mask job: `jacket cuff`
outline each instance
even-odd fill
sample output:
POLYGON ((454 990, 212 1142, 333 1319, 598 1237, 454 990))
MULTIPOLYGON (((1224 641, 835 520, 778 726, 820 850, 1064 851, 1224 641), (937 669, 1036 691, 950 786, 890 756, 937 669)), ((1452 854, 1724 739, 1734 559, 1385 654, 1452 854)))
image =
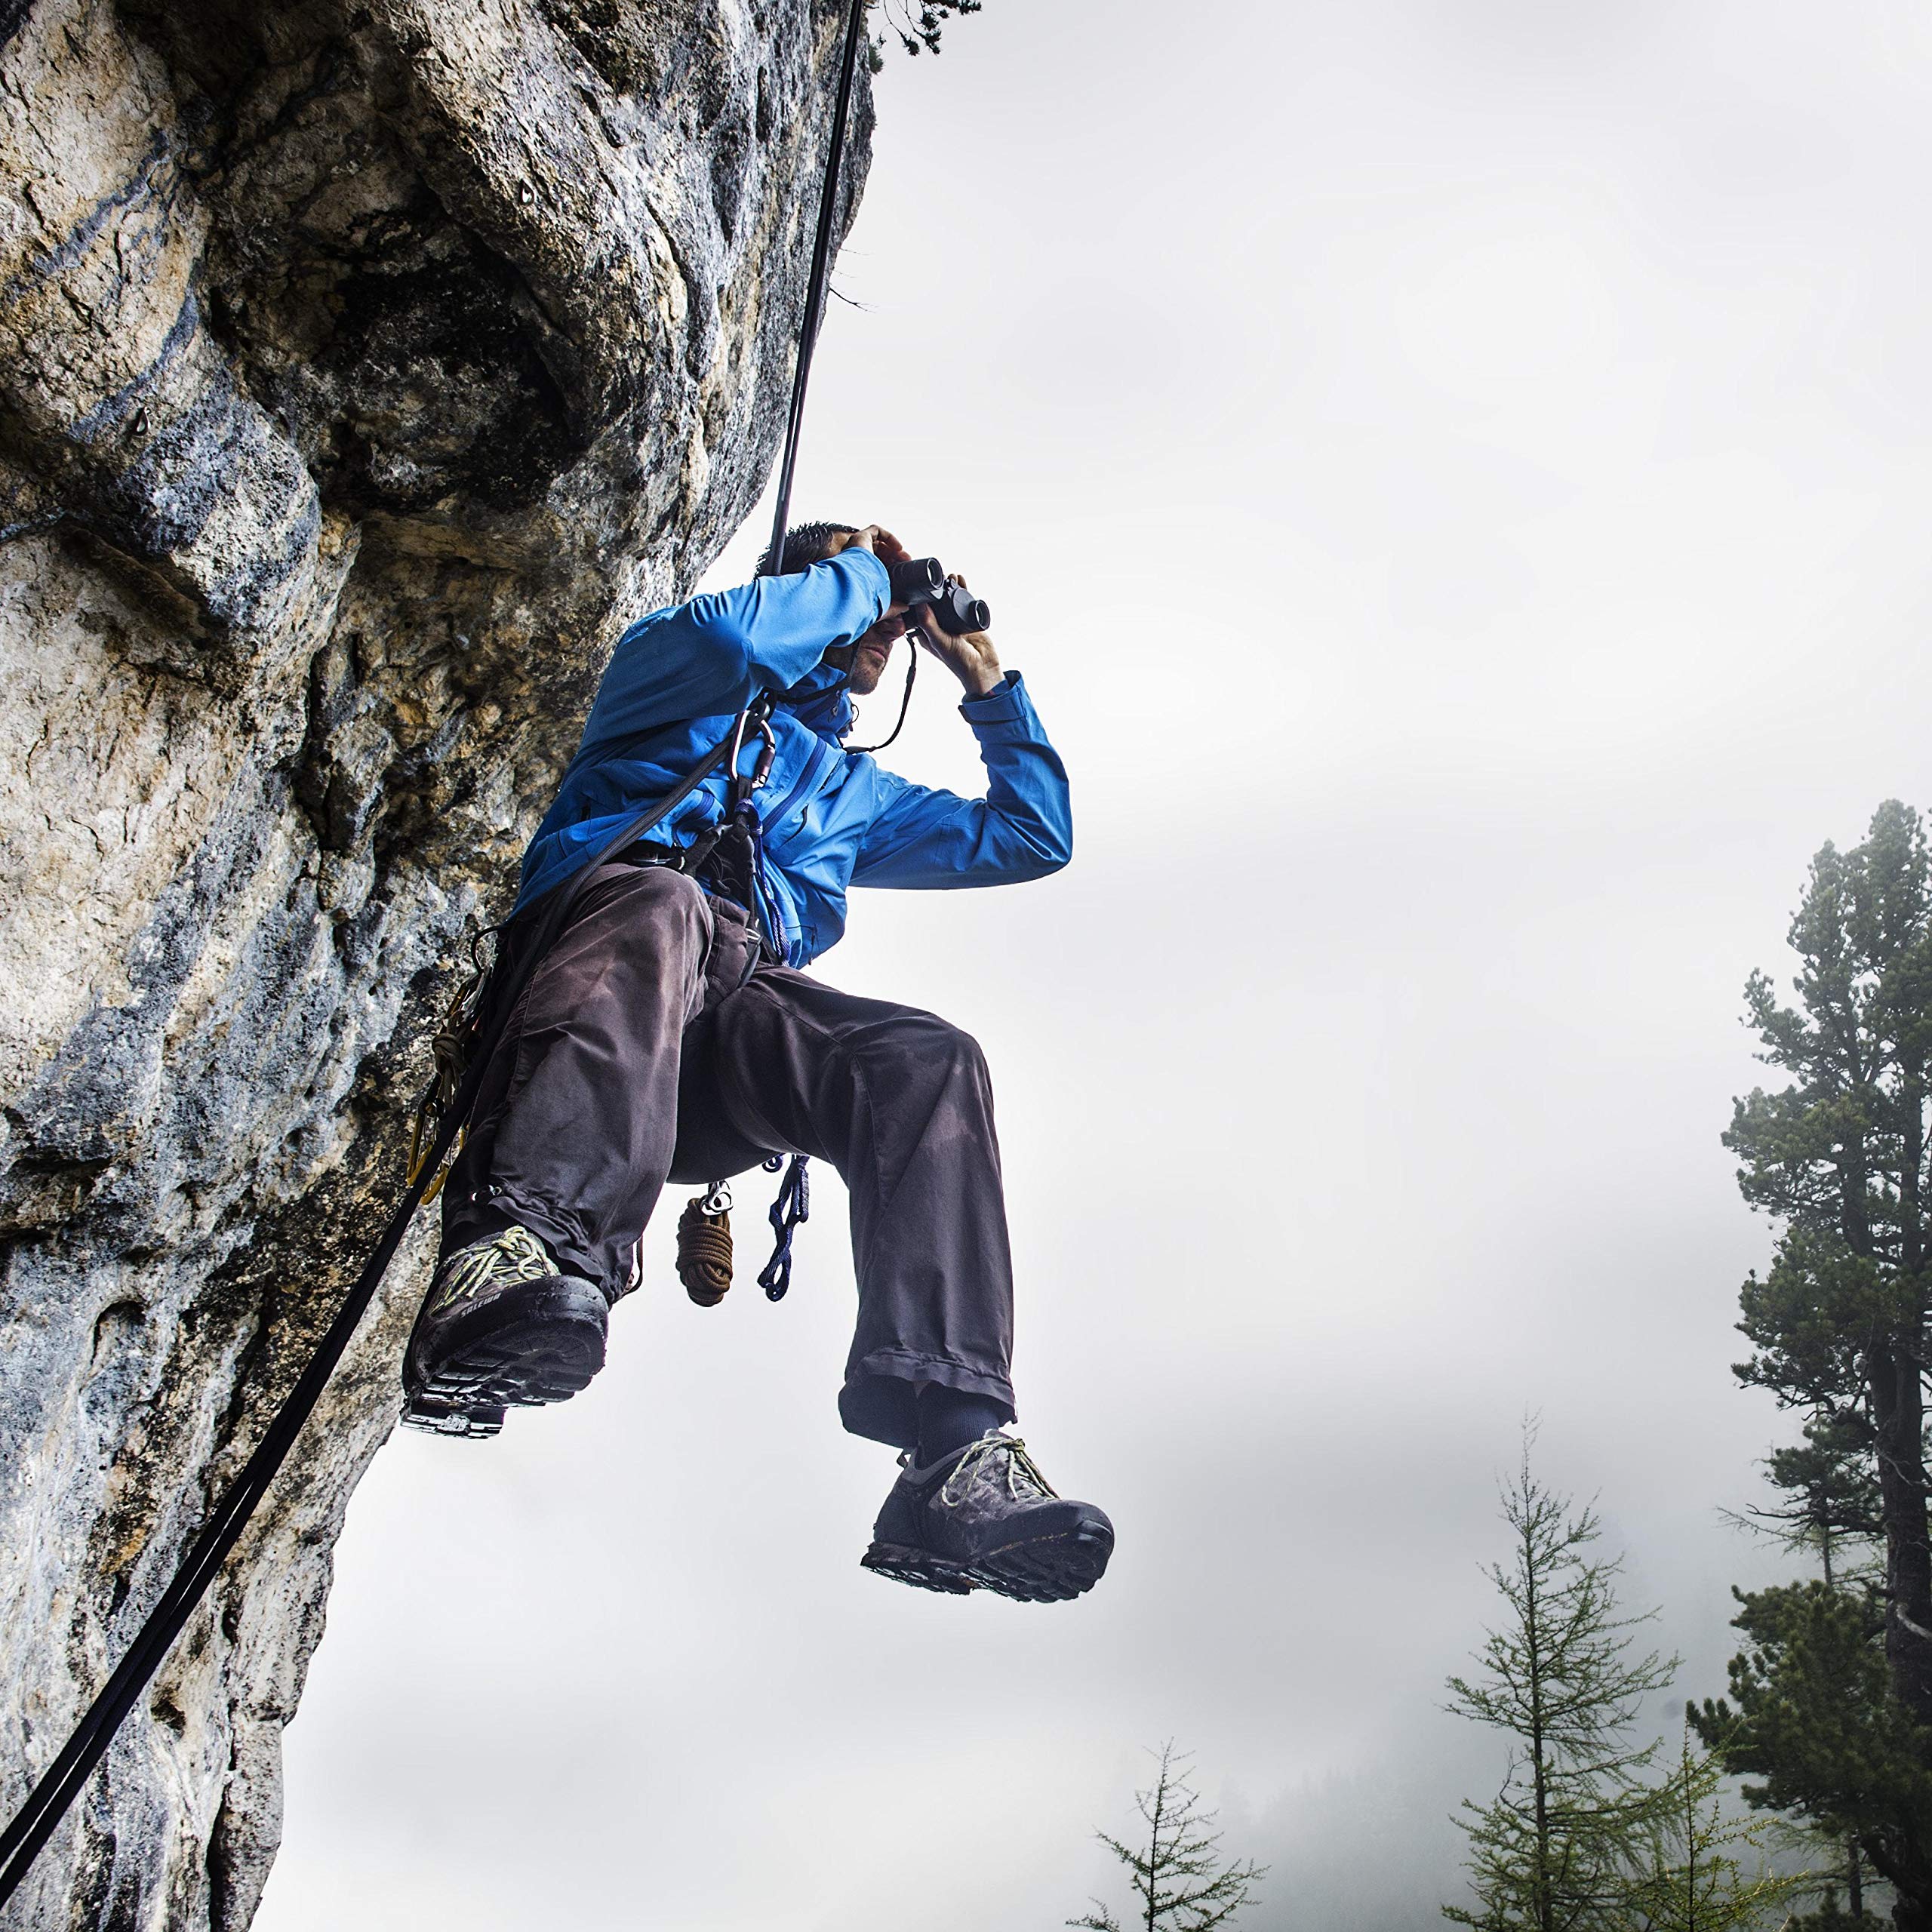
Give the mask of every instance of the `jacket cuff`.
POLYGON ((845 564, 854 568, 860 581, 858 586, 862 592, 869 592, 879 596, 881 614, 890 602, 891 581, 887 567, 873 552, 855 546, 841 552, 835 557, 821 561, 833 565, 845 564))
POLYGON ((961 715, 978 732, 983 728, 1029 721, 1033 713, 1020 672, 1010 669, 1005 672, 1000 683, 984 695, 965 700, 958 706, 961 715))

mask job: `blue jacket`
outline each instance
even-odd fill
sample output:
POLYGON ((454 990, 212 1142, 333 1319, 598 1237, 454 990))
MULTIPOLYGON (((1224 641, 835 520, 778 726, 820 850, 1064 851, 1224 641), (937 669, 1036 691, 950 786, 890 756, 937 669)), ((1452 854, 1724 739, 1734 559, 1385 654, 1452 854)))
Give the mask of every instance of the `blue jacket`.
MULTIPOLYGON (((1072 850, 1068 780, 1017 673, 960 709, 979 740, 989 785, 983 801, 912 784, 841 744, 854 717, 840 675, 821 663, 825 651, 850 643, 882 616, 890 600, 887 570, 870 552, 851 549, 798 574, 770 577, 647 614, 624 632, 601 684, 577 753, 524 860, 519 909, 570 875, 649 802, 671 792, 728 731, 735 715, 761 688, 785 694, 771 719, 777 748, 768 780, 754 800, 763 823, 762 911, 789 963, 802 966, 843 935, 849 885, 951 888, 1039 878, 1066 863, 1072 850)), ((654 841, 685 845, 724 815, 728 779, 721 769, 647 835, 654 841)), ((741 756, 744 771, 755 764, 755 740, 741 756)))

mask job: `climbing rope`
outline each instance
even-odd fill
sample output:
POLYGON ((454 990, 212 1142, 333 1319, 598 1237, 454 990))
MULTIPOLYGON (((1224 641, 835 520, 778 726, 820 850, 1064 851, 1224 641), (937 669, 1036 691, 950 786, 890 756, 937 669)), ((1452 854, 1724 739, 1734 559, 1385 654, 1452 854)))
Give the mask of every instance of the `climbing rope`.
POLYGON ((846 27, 826 165, 823 177, 808 288, 807 305, 801 331, 768 555, 782 560, 811 368, 826 302, 839 186, 859 47, 863 38, 863 18, 868 0, 851 0, 846 27))
POLYGON ((703 1307, 718 1306, 731 1286, 734 1257, 730 1216, 732 1198, 728 1183, 721 1180, 712 1183, 708 1192, 692 1198, 681 1215, 676 1235, 676 1271, 691 1300, 703 1307))
MULTIPOLYGON (((749 727, 765 733, 772 696, 761 694, 674 793, 633 819, 565 884, 555 889, 534 939, 501 988, 493 988, 472 1032, 468 1064, 446 1104, 430 1106, 435 1125, 426 1158, 418 1143, 402 1198, 316 1349, 236 1478, 215 1502, 186 1556, 68 1740, 0 1835, 0 1906, 12 1897, 232 1551, 329 1381, 391 1263, 417 1209, 438 1178, 475 1099, 485 1068, 528 977, 598 866, 660 823, 731 756, 733 779, 739 778, 735 755, 749 727)), ((832 229, 866 0, 851 0, 821 194, 804 315, 795 370, 774 522, 781 546, 795 466, 815 335, 823 313, 832 229)), ((447 1070, 440 1063, 432 1095, 447 1070)))

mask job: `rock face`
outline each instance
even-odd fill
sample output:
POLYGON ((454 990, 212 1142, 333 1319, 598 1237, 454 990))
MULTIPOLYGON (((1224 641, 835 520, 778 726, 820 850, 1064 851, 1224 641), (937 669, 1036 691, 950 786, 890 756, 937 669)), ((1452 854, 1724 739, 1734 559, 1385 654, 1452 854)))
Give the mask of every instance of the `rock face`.
MULTIPOLYGON (((681 594, 749 509, 775 454, 829 121, 842 9, 817 0, 0 0, 0 1801, 10 1816, 115 1660, 306 1357, 398 1187, 401 1122, 426 1074, 423 1046, 472 914, 501 916, 520 851, 568 758, 597 674, 623 617, 681 594)), ((351 1488, 397 1418, 396 1359, 426 1263, 426 1216, 261 1517, 4 1920, 8 1927, 242 1927, 253 1915, 279 1836, 279 1741, 321 1626, 332 1546, 351 1488)), ((862 80, 845 192, 849 215, 867 155, 870 99, 862 80)))

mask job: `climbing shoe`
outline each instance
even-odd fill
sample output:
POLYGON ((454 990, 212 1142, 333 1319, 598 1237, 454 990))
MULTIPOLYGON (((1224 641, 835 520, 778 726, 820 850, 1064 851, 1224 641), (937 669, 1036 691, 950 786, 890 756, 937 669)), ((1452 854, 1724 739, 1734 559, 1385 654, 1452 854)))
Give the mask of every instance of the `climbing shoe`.
POLYGON ((1107 1515, 1094 1506, 1058 1498, 1017 1438, 994 1431, 927 1469, 918 1468, 909 1454, 901 1459, 904 1472, 881 1509, 863 1567, 903 1583, 946 1593, 964 1594, 977 1586, 1019 1601, 1069 1601, 1091 1589, 1106 1571, 1115 1540, 1107 1515))
POLYGON ((586 1279, 561 1273, 540 1239, 518 1224, 457 1250, 441 1263, 417 1318, 405 1360, 405 1423, 437 1434, 478 1438, 497 1433, 508 1407, 537 1405, 565 1400, 585 1387, 604 1364, 608 1307, 601 1288, 586 1279))

